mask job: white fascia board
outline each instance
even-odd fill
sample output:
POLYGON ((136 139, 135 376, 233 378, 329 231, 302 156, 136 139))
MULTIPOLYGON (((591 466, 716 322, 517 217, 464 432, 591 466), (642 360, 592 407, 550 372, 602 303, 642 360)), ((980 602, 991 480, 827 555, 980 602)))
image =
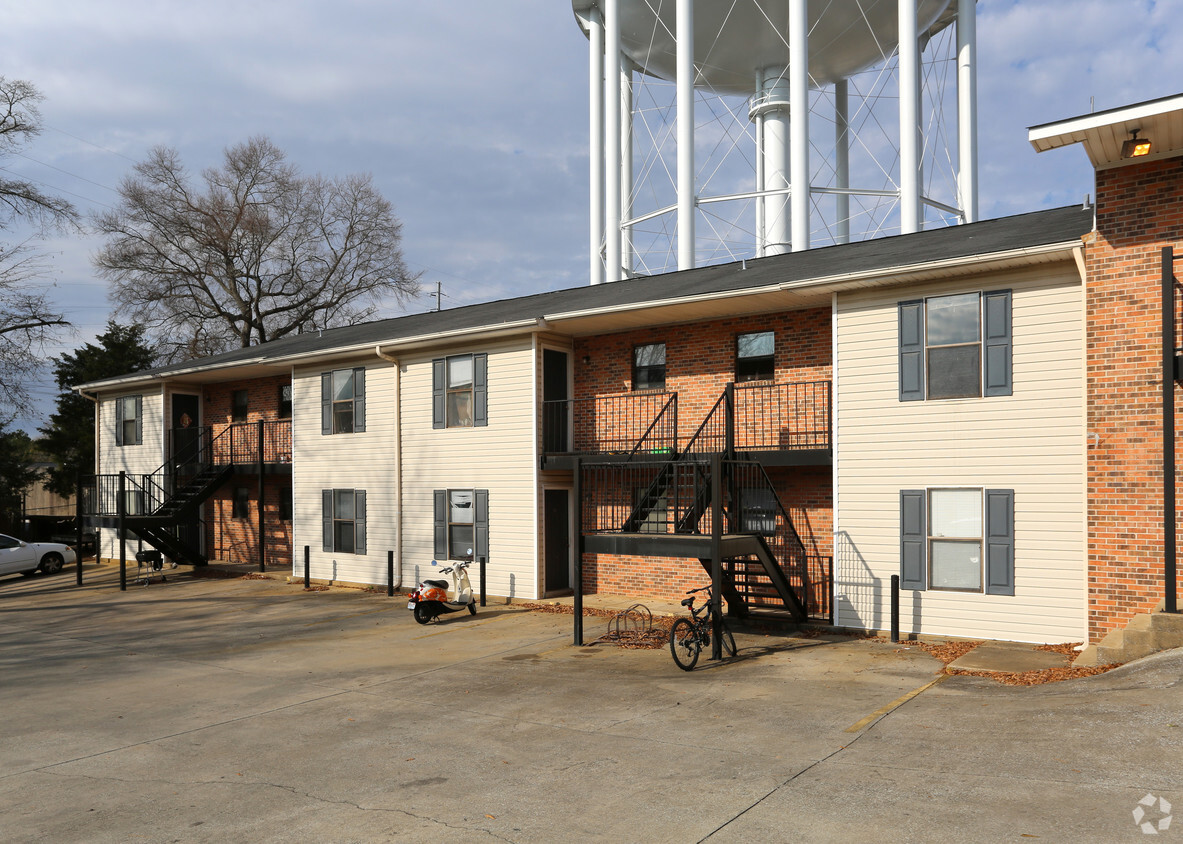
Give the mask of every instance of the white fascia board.
POLYGON ((870 270, 756 287, 624 304, 545 315, 544 319, 551 323, 610 314, 781 292, 805 290, 840 290, 845 286, 877 279, 884 286, 912 281, 914 276, 980 264, 985 268, 991 265, 1024 263, 1024 259, 1032 259, 1060 252, 1069 253, 1082 245, 1079 239, 982 255, 974 255, 925 263, 870 270))
POLYGON ((199 365, 150 375, 136 374, 74 386, 73 390, 102 391, 170 380, 202 372, 228 371, 259 366, 292 366, 360 354, 373 354, 376 349, 396 350, 402 348, 452 342, 459 340, 477 340, 521 333, 545 328, 542 319, 531 318, 492 326, 480 326, 378 342, 374 341, 302 353, 276 356, 263 356, 236 361, 232 363, 199 365))
POLYGON ((1183 109, 1183 95, 1171 97, 1131 106, 1072 118, 1063 121, 1029 127, 1029 142, 1039 152, 1084 141, 1088 132, 1133 120, 1141 120, 1183 109))

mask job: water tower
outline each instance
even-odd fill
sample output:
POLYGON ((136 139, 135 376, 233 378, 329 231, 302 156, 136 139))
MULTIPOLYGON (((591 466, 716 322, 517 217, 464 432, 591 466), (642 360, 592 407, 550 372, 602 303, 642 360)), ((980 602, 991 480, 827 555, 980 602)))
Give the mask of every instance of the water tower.
POLYGON ((928 225, 973 222, 977 218, 975 0, 573 0, 574 13, 589 42, 591 195, 590 270, 592 283, 743 257, 770 255, 883 234, 915 232, 928 225), (647 261, 636 243, 645 237, 662 242, 670 261, 647 261), (703 247, 704 235, 714 236, 723 246, 703 247), (729 206, 736 209, 728 218, 713 210, 729 206), (667 101, 653 91, 664 85, 667 101))

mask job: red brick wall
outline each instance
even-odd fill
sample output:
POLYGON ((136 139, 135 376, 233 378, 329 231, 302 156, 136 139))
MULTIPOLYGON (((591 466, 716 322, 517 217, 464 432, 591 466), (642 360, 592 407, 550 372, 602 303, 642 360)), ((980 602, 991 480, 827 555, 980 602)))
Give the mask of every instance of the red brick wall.
POLYGON ((633 346, 661 342, 666 344, 666 391, 678 393, 679 439, 684 446, 720 396, 726 383, 734 380, 736 334, 771 330, 775 332, 775 383, 826 381, 831 380, 831 313, 828 307, 661 327, 576 339, 574 346, 575 372, 574 399, 583 399, 632 391, 633 346))
MULTIPOLYGON (((666 390, 678 393, 679 441, 683 447, 711 409, 728 382, 734 381, 736 334, 771 330, 775 332, 775 382, 779 384, 831 380, 831 315, 829 307, 662 327, 577 339, 574 346, 576 400, 631 391, 633 350, 636 345, 659 342, 666 343, 666 390)), ((709 576, 697 559, 660 558, 590 554, 584 555, 583 584, 585 591, 678 600, 686 590, 707 584, 709 576)), ((768 472, 810 555, 832 556, 832 488, 830 467, 776 468, 768 472)))
MULTIPOLYGON (((210 498, 206 505, 207 535, 207 555, 210 559, 236 563, 258 564, 258 475, 235 475, 210 498), (250 492, 246 518, 233 518, 234 490, 239 487, 244 487, 250 492)), ((266 563, 269 567, 292 567, 292 523, 279 520, 279 489, 292 486, 290 477, 283 475, 266 476, 264 483, 264 516, 266 563)))
MULTIPOLYGON (((258 475, 242 475, 233 477, 214 494, 206 505, 207 539, 207 556, 213 559, 239 563, 258 564, 258 475), (232 518, 234 489, 241 486, 249 490, 250 500, 247 519, 232 518)), ((203 425, 213 427, 214 437, 232 424, 233 392, 243 389, 248 390, 247 423, 278 420, 280 387, 291 382, 290 376, 271 377, 222 383, 205 387, 203 399, 203 425)), ((292 486, 290 476, 276 475, 265 478, 264 495, 264 517, 267 565, 291 567, 292 562, 291 523, 279 521, 279 488, 292 486)), ((269 458, 290 453, 290 440, 285 444, 268 441, 265 445, 269 458)), ((250 430, 244 434, 249 447, 243 451, 255 460, 257 435, 250 430)), ((265 437, 273 437, 272 425, 265 432, 265 437)))
POLYGON ((1089 638, 1095 642, 1111 630, 1125 625, 1136 614, 1151 610, 1164 594, 1163 565, 1164 560, 1161 371, 1161 248, 1168 245, 1183 255, 1183 160, 1177 159, 1119 167, 1097 172, 1097 231, 1086 239, 1087 405, 1088 448, 1089 606, 1089 638))

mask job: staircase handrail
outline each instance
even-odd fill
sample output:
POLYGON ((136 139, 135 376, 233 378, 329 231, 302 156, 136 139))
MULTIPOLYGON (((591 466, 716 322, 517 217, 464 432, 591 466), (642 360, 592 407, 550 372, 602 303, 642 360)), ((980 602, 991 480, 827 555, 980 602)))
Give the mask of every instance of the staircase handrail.
POLYGON ((695 432, 687 442, 686 446, 680 450, 680 455, 687 455, 694 454, 694 448, 699 438, 703 435, 716 413, 719 412, 720 408, 724 408, 728 397, 728 392, 726 389, 719 397, 714 405, 695 432))
POLYGON ((667 413, 671 413, 673 434, 672 443, 668 456, 670 460, 676 460, 678 455, 677 440, 677 406, 678 392, 673 392, 670 396, 661 410, 650 424, 630 453, 625 462, 631 462, 636 455, 643 452, 643 446, 658 427, 660 423, 667 413))

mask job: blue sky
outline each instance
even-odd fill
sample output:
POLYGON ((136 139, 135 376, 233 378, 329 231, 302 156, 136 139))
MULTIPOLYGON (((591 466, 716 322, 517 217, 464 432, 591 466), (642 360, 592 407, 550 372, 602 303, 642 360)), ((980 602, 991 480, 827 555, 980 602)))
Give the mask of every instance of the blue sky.
MULTIPOLYGON (((137 1, 54 0, 7 5, 0 31, 0 75, 32 81, 43 93, 44 134, 2 165, 70 199, 85 213, 114 204, 117 182, 156 144, 175 146, 192 171, 216 163, 224 147, 256 134, 267 134, 305 171, 334 175, 368 172, 403 220, 404 256, 430 289, 442 282, 446 306, 587 283, 587 42, 575 23, 568 0, 424 3, 419 0, 242 3, 214 0, 201 4, 137 1)), ((994 217, 1080 202, 1094 187, 1084 153, 1074 149, 1036 155, 1025 139, 1028 126, 1183 91, 1183 27, 1183 0, 981 0, 978 13, 981 215, 994 217)), ((101 332, 110 314, 105 283, 95 277, 89 262, 98 242, 86 235, 48 240, 53 296, 75 328, 52 353, 75 348, 101 332)), ((33 391, 39 400, 17 423, 34 430, 53 406, 49 379, 33 391)), ((407 310, 426 310, 434 303, 424 296, 407 310)))

